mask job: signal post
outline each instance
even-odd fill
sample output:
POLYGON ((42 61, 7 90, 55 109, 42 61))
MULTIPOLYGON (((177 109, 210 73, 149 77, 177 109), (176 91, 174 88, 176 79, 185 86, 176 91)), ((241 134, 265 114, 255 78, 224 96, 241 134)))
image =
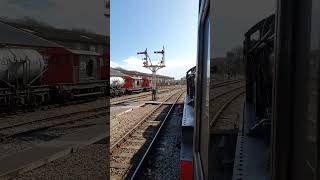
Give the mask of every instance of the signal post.
POLYGON ((160 62, 157 64, 152 64, 151 60, 148 54, 147 49, 146 50, 142 52, 138 52, 137 54, 143 54, 145 57, 141 60, 143 60, 143 67, 150 69, 152 72, 152 99, 154 102, 157 98, 157 85, 156 72, 160 69, 165 67, 165 53, 164 46, 162 50, 163 51, 154 51, 155 54, 162 54, 162 58, 160 62))

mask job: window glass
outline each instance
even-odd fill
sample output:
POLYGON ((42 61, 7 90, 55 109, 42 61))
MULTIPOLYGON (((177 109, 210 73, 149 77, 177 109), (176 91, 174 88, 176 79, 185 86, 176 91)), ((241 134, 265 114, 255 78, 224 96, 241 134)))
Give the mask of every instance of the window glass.
MULTIPOLYGON (((240 172, 234 175, 234 180, 237 175, 246 174, 249 170, 253 176, 256 174, 266 174, 267 168, 259 168, 259 173, 253 164, 258 164, 262 166, 264 159, 267 155, 266 151, 262 152, 261 158, 257 158, 253 155, 264 141, 258 133, 251 136, 254 143, 247 141, 237 144, 237 135, 242 115, 243 102, 247 97, 247 87, 250 87, 252 94, 250 97, 254 100, 247 102, 245 107, 250 107, 250 117, 250 121, 245 118, 246 131, 251 128, 255 128, 258 123, 263 120, 269 120, 264 116, 258 119, 255 115, 257 110, 261 111, 266 114, 268 106, 259 105, 259 109, 255 109, 255 102, 261 102, 261 99, 267 97, 262 94, 253 94, 260 90, 266 94, 270 94, 268 101, 271 105, 272 79, 264 70, 269 69, 265 66, 270 60, 268 55, 271 54, 271 49, 268 53, 261 53, 261 46, 259 50, 255 50, 251 59, 254 59, 256 64, 251 63, 252 65, 262 64, 256 68, 249 67, 251 74, 252 81, 247 81, 245 67, 247 65, 244 60, 244 46, 245 34, 259 22, 275 13, 275 1, 263 0, 258 1, 252 0, 245 0, 241 1, 233 0, 216 0, 212 2, 210 9, 214 13, 211 17, 212 24, 211 29, 212 33, 211 36, 212 42, 211 49, 210 102, 210 113, 209 126, 210 130, 209 155, 209 179, 232 179, 233 172, 240 172), (245 161, 235 156, 237 148, 248 147, 240 153, 246 158, 245 161), (233 164, 237 164, 239 162, 249 164, 242 168, 233 168, 233 164), (256 83, 255 78, 259 76, 262 79, 256 83), (246 82, 250 82, 250 84, 246 86, 246 82), (263 78, 267 76, 268 80, 263 78), (261 54, 261 56, 256 55, 261 54)), ((252 37, 252 44, 256 43, 264 32, 257 31, 252 37)), ((268 126, 264 126, 264 132, 269 132, 268 126)), ((268 47, 266 42, 259 44, 268 47)), ((242 177, 238 179, 247 179, 242 177)), ((266 149, 269 147, 262 147, 266 149)))
POLYGON ((308 143, 309 148, 305 148, 310 152, 306 153, 307 156, 305 162, 307 167, 309 167, 310 172, 307 173, 312 173, 314 178, 316 175, 316 170, 317 148, 318 143, 317 134, 317 130, 319 115, 318 116, 319 102, 319 82, 320 52, 320 25, 319 21, 320 15, 320 4, 318 0, 313 0, 312 3, 311 26, 310 43, 309 67, 308 82, 309 90, 308 97, 308 110, 307 115, 308 113, 307 122, 307 133, 305 138, 308 143))
MULTIPOLYGON (((208 167, 207 162, 208 164, 208 139, 209 127, 208 129, 209 123, 209 106, 210 78, 210 19, 208 16, 205 21, 204 28, 204 38, 202 44, 203 44, 203 48, 201 52, 203 53, 202 76, 202 81, 203 79, 202 86, 202 99, 201 110, 200 139, 200 154, 202 162, 202 167, 208 167)), ((208 173, 206 168, 204 168, 205 177, 208 173)))

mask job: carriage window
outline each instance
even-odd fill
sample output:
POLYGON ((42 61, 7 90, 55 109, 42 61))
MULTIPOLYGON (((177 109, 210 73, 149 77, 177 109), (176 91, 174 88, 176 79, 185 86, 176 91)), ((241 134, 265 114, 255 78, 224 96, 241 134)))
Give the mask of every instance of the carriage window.
POLYGON ((319 91, 319 87, 320 80, 319 76, 320 70, 320 26, 319 22, 320 14, 320 4, 318 0, 313 0, 312 2, 311 27, 310 42, 309 63, 308 86, 308 108, 307 115, 308 113, 307 122, 307 129, 305 139, 309 147, 305 149, 308 151, 306 154, 305 164, 309 170, 308 174, 310 173, 314 177, 316 177, 316 173, 317 169, 316 165, 317 163, 317 147, 319 143, 317 137, 319 129, 317 129, 319 121, 319 91))
POLYGON ((210 92, 210 121, 209 125, 210 131, 209 154, 209 179, 248 179, 268 174, 268 166, 266 162, 268 157, 268 151, 262 150, 268 148, 270 127, 270 111, 272 99, 272 80, 271 55, 273 48, 273 28, 271 23, 274 11, 274 2, 265 0, 257 1, 234 1, 215 0, 209 10, 213 12, 212 20, 211 75, 210 83, 211 87, 210 92))

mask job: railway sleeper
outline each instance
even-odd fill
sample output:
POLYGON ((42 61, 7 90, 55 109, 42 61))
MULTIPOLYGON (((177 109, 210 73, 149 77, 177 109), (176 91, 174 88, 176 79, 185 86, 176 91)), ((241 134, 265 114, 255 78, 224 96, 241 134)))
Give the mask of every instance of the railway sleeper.
POLYGON ((143 134, 153 134, 154 132, 154 130, 150 130, 149 128, 149 130, 147 129, 145 130, 137 130, 136 133, 143 134))
POLYGON ((136 133, 130 136, 133 138, 152 138, 153 136, 148 133, 146 134, 145 134, 136 133))
POLYGON ((141 144, 146 143, 149 141, 146 139, 130 139, 128 140, 127 141, 127 142, 132 143, 140 143, 141 144))

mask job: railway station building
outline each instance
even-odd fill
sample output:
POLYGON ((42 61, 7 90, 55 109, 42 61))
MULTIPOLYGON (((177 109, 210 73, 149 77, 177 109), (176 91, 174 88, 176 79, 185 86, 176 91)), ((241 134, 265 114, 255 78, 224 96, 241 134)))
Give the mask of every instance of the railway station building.
MULTIPOLYGON (((111 71, 117 71, 122 73, 123 74, 128 75, 132 77, 140 78, 142 77, 146 77, 150 80, 152 80, 152 74, 144 73, 136 71, 124 70, 126 69, 118 68, 111 68, 111 71)), ((172 77, 161 75, 156 75, 157 80, 157 84, 162 85, 169 85, 174 83, 174 78, 172 77)))

